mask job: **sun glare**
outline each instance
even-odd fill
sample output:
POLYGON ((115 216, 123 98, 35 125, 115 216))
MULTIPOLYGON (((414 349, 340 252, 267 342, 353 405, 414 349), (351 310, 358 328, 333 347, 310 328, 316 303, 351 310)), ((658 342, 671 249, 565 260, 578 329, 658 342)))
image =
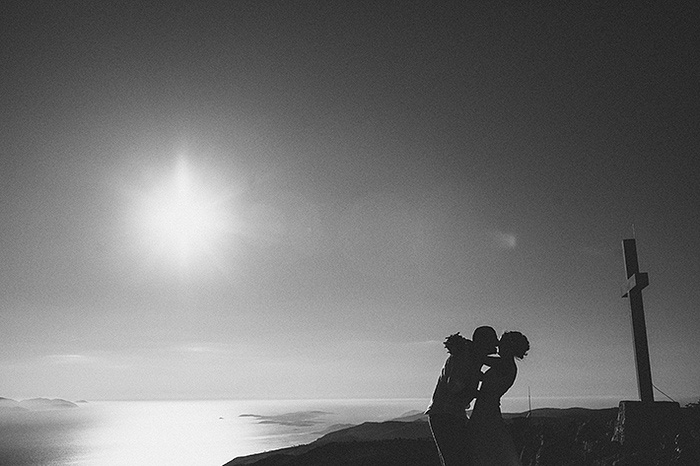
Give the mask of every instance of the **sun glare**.
POLYGON ((173 176, 169 177, 160 185, 144 193, 140 199, 138 213, 138 224, 141 230, 142 239, 152 254, 175 262, 181 266, 189 266, 197 261, 217 259, 225 242, 232 232, 232 221, 228 204, 229 198, 202 180, 196 178, 184 159, 180 159, 173 176))

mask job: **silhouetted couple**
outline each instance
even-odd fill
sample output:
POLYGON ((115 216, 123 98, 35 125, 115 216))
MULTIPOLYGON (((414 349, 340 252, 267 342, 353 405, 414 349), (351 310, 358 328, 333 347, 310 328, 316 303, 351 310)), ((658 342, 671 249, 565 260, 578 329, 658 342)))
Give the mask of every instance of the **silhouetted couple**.
POLYGON ((469 465, 474 466, 520 466, 521 464, 512 439, 502 419, 500 407, 500 398, 514 383, 517 372, 515 358, 522 359, 530 348, 526 337, 519 332, 504 332, 500 340, 492 327, 484 326, 476 329, 470 341, 457 333, 446 338, 444 344, 449 354, 438 380, 427 412, 431 429, 443 466, 469 465), (473 399, 476 399, 471 417, 467 418, 466 411, 473 399), (489 368, 482 373, 483 365, 489 368))

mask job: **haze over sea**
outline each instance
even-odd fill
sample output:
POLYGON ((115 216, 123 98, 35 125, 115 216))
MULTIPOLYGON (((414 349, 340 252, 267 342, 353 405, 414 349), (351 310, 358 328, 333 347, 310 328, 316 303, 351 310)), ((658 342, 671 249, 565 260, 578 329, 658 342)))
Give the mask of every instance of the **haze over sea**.
MULTIPOLYGON (((345 400, 244 400, 168 401, 98 401, 81 404, 79 408, 48 411, 6 413, 0 414, 0 464, 7 466, 142 466, 165 465, 172 466, 221 465, 235 457, 311 442, 325 433, 329 427, 339 424, 358 424, 368 421, 383 421, 399 417, 407 412, 426 409, 428 399, 345 400)), ((533 407, 568 407, 577 406, 595 408, 616 406, 620 398, 532 398, 533 407)), ((522 412, 528 409, 527 398, 510 398, 503 401, 504 412, 522 412)))

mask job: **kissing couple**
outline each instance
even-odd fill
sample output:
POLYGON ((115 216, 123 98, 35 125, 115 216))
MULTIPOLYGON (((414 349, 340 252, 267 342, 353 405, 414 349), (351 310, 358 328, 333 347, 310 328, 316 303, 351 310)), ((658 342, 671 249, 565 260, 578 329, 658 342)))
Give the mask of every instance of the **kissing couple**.
POLYGON ((474 330, 471 341, 458 333, 448 336, 444 343, 449 354, 437 382, 427 414, 435 443, 443 466, 471 465, 476 466, 521 466, 518 453, 502 418, 500 407, 500 399, 514 383, 517 373, 516 359, 522 359, 530 348, 528 339, 520 332, 504 332, 499 340, 493 327, 483 326, 474 330), (471 417, 467 417, 466 410, 476 398, 471 417))

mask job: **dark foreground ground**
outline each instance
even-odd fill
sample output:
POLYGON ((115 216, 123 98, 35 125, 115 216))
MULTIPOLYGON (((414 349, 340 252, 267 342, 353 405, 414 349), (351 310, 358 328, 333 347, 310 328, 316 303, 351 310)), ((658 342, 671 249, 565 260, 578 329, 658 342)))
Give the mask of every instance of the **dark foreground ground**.
MULTIPOLYGON (((678 422, 645 444, 632 448, 625 447, 612 440, 618 408, 594 410, 576 408, 534 410, 529 418, 524 415, 509 416, 506 420, 521 455, 523 466, 596 465, 627 466, 668 465, 700 466, 700 408, 696 402, 682 409, 678 422)), ((416 420, 363 424, 328 434, 309 444, 235 459, 225 465, 286 466, 440 466, 426 419, 420 418, 416 420)))

